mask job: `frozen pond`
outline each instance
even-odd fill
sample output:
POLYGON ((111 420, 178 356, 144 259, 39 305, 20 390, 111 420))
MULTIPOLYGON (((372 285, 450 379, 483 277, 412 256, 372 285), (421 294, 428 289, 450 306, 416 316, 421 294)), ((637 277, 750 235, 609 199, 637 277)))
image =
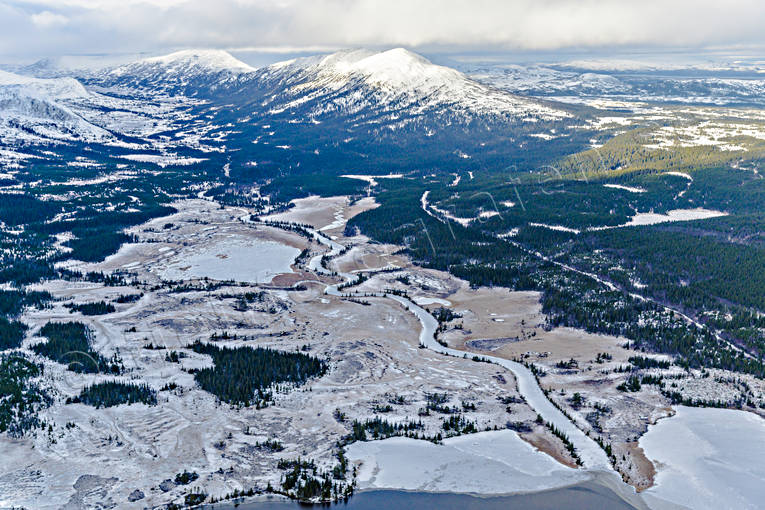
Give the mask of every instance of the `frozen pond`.
POLYGON ((651 225, 660 223, 684 221, 689 221, 719 217, 728 215, 727 213, 719 211, 700 208, 694 209, 679 209, 667 211, 667 214, 647 213, 639 213, 632 217, 629 223, 623 226, 632 226, 651 225))
POLYGON ((692 408, 679 406, 674 417, 661 420, 655 425, 651 426, 639 443, 646 455, 658 467, 655 486, 642 493, 650 504, 652 496, 694 509, 749 509, 762 508, 765 490, 765 420, 751 413, 743 411, 706 408, 692 408))
POLYGON ((485 432, 445 439, 440 446, 427 441, 404 438, 392 438, 379 441, 351 443, 346 452, 349 460, 363 462, 358 472, 358 487, 414 490, 433 492, 460 492, 486 494, 505 494, 513 492, 528 492, 570 485, 590 478, 584 471, 570 468, 559 463, 546 454, 539 451, 523 440, 511 430, 485 432))
POLYGON ((169 280, 180 280, 194 278, 207 278, 224 281, 229 280, 252 283, 269 283, 275 275, 292 272, 291 265, 300 253, 299 249, 281 243, 256 239, 242 239, 240 240, 228 240, 205 247, 190 253, 181 253, 178 257, 174 257, 169 265, 161 271, 162 278, 169 280))

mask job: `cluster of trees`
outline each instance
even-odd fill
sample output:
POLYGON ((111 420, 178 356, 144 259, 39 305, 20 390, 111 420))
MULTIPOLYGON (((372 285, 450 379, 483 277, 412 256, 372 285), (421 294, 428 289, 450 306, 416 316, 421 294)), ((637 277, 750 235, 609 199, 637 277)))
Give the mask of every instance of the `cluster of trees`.
POLYGON ((68 304, 64 305, 73 313, 78 312, 86 316, 101 315, 115 312, 116 310, 113 304, 104 301, 95 302, 78 304, 68 304))
MULTIPOLYGON (((690 171, 706 168, 721 167, 740 155, 735 152, 722 150, 710 145, 705 145, 686 147, 677 144, 669 149, 661 149, 646 147, 647 143, 651 136, 650 128, 642 128, 628 131, 613 138, 596 150, 592 149, 564 158, 557 164, 563 174, 583 174, 590 178, 604 175, 625 174, 637 171, 690 171)), ((759 154, 763 154, 762 144, 749 147, 759 154)))
POLYGON ((193 375, 201 387, 229 404, 249 406, 253 404, 259 407, 267 405, 272 399, 272 391, 279 383, 300 384, 304 383, 310 378, 323 375, 328 369, 327 362, 301 352, 286 352, 260 347, 222 347, 198 341, 188 347, 195 352, 211 356, 215 367, 198 370, 193 375))
POLYGON ((637 369, 650 369, 654 368, 661 369, 668 369, 671 363, 666 360, 659 360, 654 358, 642 356, 633 356, 628 359, 629 363, 637 369))
POLYGON ((156 405, 157 402, 156 393, 151 387, 145 384, 126 383, 118 381, 105 381, 85 387, 79 395, 71 398, 67 399, 67 403, 81 403, 98 408, 105 407, 111 407, 124 404, 141 403, 149 405, 156 405))
POLYGON ((362 422, 357 420, 353 420, 350 434, 345 438, 345 442, 349 443, 357 441, 366 441, 370 438, 376 440, 395 436, 408 435, 414 431, 421 430, 425 427, 421 421, 415 422, 409 421, 394 423, 389 422, 382 418, 376 417, 362 422))
POLYGON ((10 321, 4 317, 0 317, 0 351, 17 348, 21 346, 28 327, 23 323, 19 321, 10 321))
POLYGON ((475 422, 467 419, 461 413, 447 417, 442 423, 442 428, 447 436, 474 433, 479 432, 475 422))
POLYGON ((111 359, 106 359, 92 349, 92 333, 86 325, 80 322, 50 322, 41 328, 39 335, 48 338, 47 342, 35 344, 32 348, 35 352, 57 362, 67 365, 67 369, 80 373, 103 373, 120 374, 123 369, 121 360, 116 353, 111 359))
MULTIPOLYGON (((349 498, 353 493, 353 485, 337 479, 332 471, 320 471, 313 461, 309 462, 298 459, 294 461, 280 461, 278 467, 287 471, 284 475, 281 485, 281 492, 295 499, 302 501, 312 501, 331 502, 349 498)), ((344 479, 345 473, 342 473, 344 479)))
POLYGON ((19 352, 0 356, 0 433, 7 432, 14 437, 20 437, 27 431, 41 425, 36 412, 39 407, 50 402, 50 397, 32 380, 42 374, 42 366, 35 364, 19 352))
POLYGON ((58 201, 46 201, 40 200, 31 195, 20 193, 0 193, 0 221, 10 226, 17 226, 37 222, 43 222, 52 218, 57 214, 62 212, 62 204, 58 201))
POLYGON ((46 291, 3 290, 0 290, 0 315, 14 317, 21 313, 24 308, 28 306, 38 307, 39 308, 45 306, 53 297, 46 291))

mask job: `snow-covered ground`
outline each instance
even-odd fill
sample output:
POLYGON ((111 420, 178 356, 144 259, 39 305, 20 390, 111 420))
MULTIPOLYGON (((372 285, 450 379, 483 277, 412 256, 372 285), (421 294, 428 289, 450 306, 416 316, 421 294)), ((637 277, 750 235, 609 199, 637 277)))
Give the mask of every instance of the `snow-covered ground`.
POLYGON ((644 493, 645 500, 660 508, 656 498, 694 509, 734 509, 738 510, 762 508, 765 492, 765 420, 751 413, 727 409, 691 408, 679 406, 674 417, 662 420, 650 427, 639 443, 646 455, 657 467, 656 485, 644 493))
POLYGON ((347 448, 347 456, 353 463, 359 463, 358 480, 360 488, 382 488, 440 492, 457 492, 488 494, 501 494, 542 490, 569 485, 590 478, 586 472, 564 466, 520 439, 515 432, 507 430, 485 432, 446 439, 441 446, 426 441, 403 438, 392 438, 380 441, 354 443, 347 448))
MULTIPOLYGON (((626 227, 643 226, 672 222, 678 222, 708 219, 725 216, 729 213, 720 211, 701 208, 693 209, 677 209, 668 211, 664 214, 650 212, 644 213, 636 213, 627 223, 611 226, 589 227, 586 231, 595 231, 626 227)), ((546 228, 552 230, 580 234, 580 230, 560 225, 552 225, 530 222, 530 226, 546 228)))
POLYGON ((437 304, 444 306, 451 306, 451 302, 447 300, 439 298, 432 297, 418 296, 413 297, 413 301, 417 304, 421 306, 437 304))
POLYGON ((604 184, 604 187, 615 189, 619 189, 627 191, 634 193, 645 193, 646 191, 647 190, 641 188, 635 187, 626 186, 617 184, 607 183, 608 184, 604 184))

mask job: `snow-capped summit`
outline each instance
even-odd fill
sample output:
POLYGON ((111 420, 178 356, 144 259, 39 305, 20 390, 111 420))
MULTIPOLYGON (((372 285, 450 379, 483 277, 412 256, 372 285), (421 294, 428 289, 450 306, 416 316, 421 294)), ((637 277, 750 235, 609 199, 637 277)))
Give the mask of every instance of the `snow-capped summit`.
POLYGON ((422 56, 402 48, 379 52, 365 50, 348 50, 321 57, 312 57, 281 62, 259 70, 256 74, 259 81, 270 85, 273 95, 265 101, 277 112, 305 107, 307 103, 316 102, 312 116, 317 116, 329 112, 356 113, 366 109, 406 110, 408 114, 418 115, 426 111, 447 108, 457 115, 498 115, 508 117, 525 117, 560 118, 566 116, 564 112, 542 105, 538 102, 519 97, 476 82, 455 69, 433 64, 422 56))
POLYGON ((189 95, 205 95, 223 85, 241 80, 256 70, 223 50, 184 50, 162 56, 148 58, 111 69, 100 77, 102 82, 107 85, 116 85, 175 94, 179 93, 189 95))
POLYGON ((182 70, 211 71, 251 72, 256 69, 237 59, 227 52, 222 50, 183 50, 162 56, 148 58, 136 64, 156 64, 165 66, 177 72, 182 70))

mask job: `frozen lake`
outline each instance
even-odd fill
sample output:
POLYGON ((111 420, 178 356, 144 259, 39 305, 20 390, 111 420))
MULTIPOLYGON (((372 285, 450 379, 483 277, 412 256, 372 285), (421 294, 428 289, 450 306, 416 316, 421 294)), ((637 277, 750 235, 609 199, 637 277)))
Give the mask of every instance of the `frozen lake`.
POLYGON ((693 509, 749 509, 762 508, 765 488, 765 420, 751 413, 735 410, 704 408, 694 408, 678 406, 676 416, 658 421, 639 441, 646 455, 658 467, 654 486, 642 494, 650 505, 652 496, 693 509))
POLYGON ((347 446, 347 457, 353 462, 362 461, 358 474, 359 488, 418 490, 430 492, 460 492, 484 494, 501 494, 536 491, 575 484, 590 478, 585 471, 570 468, 559 463, 545 453, 539 451, 523 440, 512 430, 484 432, 446 439, 441 446, 427 441, 405 438, 392 438, 379 441, 357 442, 347 446))
POLYGON ((651 225, 660 223, 689 221, 714 218, 728 215, 725 212, 700 208, 694 209, 683 209, 669 210, 666 214, 648 213, 637 213, 625 226, 636 226, 651 225))
POLYGON ((269 283, 275 275, 292 272, 291 265, 300 253, 299 249, 281 243, 256 239, 227 240, 191 253, 181 253, 178 257, 174 257, 169 265, 161 271, 162 278, 170 280, 179 280, 195 278, 207 278, 224 281, 229 280, 251 283, 269 283))

